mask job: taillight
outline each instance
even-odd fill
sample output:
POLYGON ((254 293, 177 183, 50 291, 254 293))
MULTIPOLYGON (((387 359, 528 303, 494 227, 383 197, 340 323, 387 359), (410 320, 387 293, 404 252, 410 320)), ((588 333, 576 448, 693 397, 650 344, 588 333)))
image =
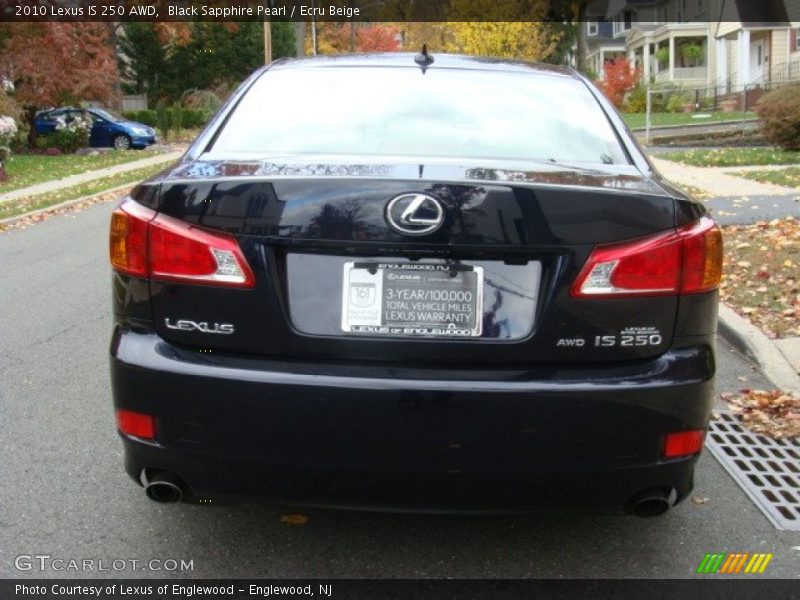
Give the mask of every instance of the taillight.
POLYGON ((110 243, 111 262, 114 269, 127 274, 156 279, 247 288, 254 286, 255 278, 234 237, 228 234, 209 231, 148 209, 132 201, 125 201, 112 215, 110 243))
POLYGON ((127 435, 133 436, 145 439, 155 439, 156 433, 155 418, 151 415, 123 409, 116 410, 116 419, 119 430, 127 435))
POLYGON ((675 458, 683 456, 687 456, 699 453, 702 449, 705 437, 705 430, 689 430, 685 431, 677 432, 667 434, 664 439, 663 458, 675 458))
POLYGON ((148 224, 155 216, 155 212, 137 203, 130 201, 125 201, 112 214, 110 230, 110 260, 113 268, 120 272, 137 276, 146 277, 148 273, 147 255, 148 231, 148 224))
POLYGON ((234 237, 228 234, 211 232, 165 215, 158 215, 150 224, 149 256, 151 277, 193 283, 211 283, 219 285, 242 287, 253 287, 254 277, 234 237))
POLYGON ((720 283, 722 264, 722 241, 720 231, 712 219, 704 217, 694 223, 674 231, 626 243, 599 246, 594 249, 571 289, 571 295, 575 297, 621 297, 670 295, 706 292, 715 289, 720 283))

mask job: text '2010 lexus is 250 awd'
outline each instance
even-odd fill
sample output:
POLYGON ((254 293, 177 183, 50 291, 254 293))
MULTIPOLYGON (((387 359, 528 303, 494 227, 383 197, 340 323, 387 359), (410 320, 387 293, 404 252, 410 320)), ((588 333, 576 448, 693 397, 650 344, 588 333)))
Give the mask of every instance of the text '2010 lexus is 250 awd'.
POLYGON ((689 494, 712 403, 714 342, 722 250, 720 231, 703 208, 656 173, 610 103, 584 78, 564 67, 426 53, 324 57, 277 62, 256 72, 236 92, 176 165, 136 187, 113 214, 110 235, 114 313, 111 363, 114 405, 128 472, 154 500, 203 502, 252 497, 299 505, 390 510, 477 511, 573 510, 658 515, 689 494))

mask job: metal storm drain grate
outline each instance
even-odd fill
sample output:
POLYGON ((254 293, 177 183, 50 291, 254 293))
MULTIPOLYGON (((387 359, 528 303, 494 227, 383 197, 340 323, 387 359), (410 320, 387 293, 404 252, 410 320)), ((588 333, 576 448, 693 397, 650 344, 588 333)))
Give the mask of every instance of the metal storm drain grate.
POLYGON ((798 440, 775 439, 754 433, 745 428, 734 414, 719 413, 718 418, 710 422, 706 445, 714 456, 744 490, 777 529, 800 531, 800 444, 798 440))

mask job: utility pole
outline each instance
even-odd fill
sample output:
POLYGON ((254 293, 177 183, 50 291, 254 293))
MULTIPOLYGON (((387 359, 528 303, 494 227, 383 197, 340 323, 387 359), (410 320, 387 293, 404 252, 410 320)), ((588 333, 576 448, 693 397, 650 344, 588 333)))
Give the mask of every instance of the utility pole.
POLYGON ((264 64, 268 64, 272 62, 272 45, 271 26, 271 22, 268 17, 263 20, 264 53, 264 64))

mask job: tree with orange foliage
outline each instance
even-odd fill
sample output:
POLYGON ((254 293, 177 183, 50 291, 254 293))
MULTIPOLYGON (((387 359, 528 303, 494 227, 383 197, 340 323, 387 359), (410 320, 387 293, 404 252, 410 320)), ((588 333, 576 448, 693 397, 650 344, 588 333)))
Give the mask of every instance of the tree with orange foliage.
MULTIPOLYGON (((353 52, 392 52, 400 50, 401 45, 398 39, 399 31, 394 27, 380 23, 376 23, 365 26, 359 26, 354 23, 326 22, 317 23, 317 53, 322 54, 337 54, 353 52)), ((308 52, 312 51, 309 45, 308 52)))
POLYGON ((604 64, 604 78, 596 83, 598 86, 616 107, 621 107, 627 93, 634 89, 641 80, 642 76, 642 71, 641 67, 633 69, 630 61, 625 56, 621 56, 604 64))
POLYGON ((80 22, 74 23, 31 22, 6 24, 3 45, 0 49, 0 80, 6 79, 12 82, 15 88, 15 99, 24 107, 26 120, 31 127, 29 138, 31 145, 35 141, 34 118, 38 109, 89 100, 96 101, 110 101, 118 95, 118 73, 115 53, 111 43, 111 30, 107 23, 80 22))
POLYGON ((375 24, 361 28, 357 30, 357 51, 362 52, 394 52, 399 51, 401 46, 398 40, 398 31, 391 27, 380 24, 375 24))

